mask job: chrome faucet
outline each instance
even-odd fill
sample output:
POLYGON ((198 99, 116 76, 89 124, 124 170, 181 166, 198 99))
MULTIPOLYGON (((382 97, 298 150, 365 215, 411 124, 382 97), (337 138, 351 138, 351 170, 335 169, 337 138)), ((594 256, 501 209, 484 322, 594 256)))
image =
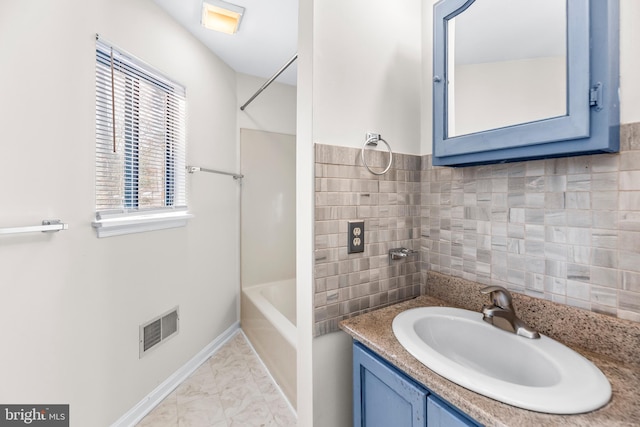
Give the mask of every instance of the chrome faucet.
POLYGON ((418 255, 420 251, 404 248, 393 248, 388 251, 388 257, 390 266, 393 260, 404 259, 402 258, 407 258, 414 255, 418 255))
POLYGON ((528 326, 522 320, 517 317, 512 302, 511 294, 505 288, 498 286, 490 286, 479 290, 483 294, 490 294, 491 305, 485 305, 482 310, 483 316, 483 320, 495 326, 505 330, 527 338, 534 339, 540 338, 540 334, 528 326))

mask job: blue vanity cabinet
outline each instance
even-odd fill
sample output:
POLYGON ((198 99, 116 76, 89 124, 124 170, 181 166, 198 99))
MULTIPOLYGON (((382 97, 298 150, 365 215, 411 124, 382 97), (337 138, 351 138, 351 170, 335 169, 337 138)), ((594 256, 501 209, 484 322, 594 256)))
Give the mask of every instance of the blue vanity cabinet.
POLYGON ((356 341, 353 348, 354 422, 354 427, 422 427, 426 426, 427 396, 427 391, 397 371, 356 341))
POLYGON ((354 342, 353 351, 353 383, 354 427, 466 427, 478 425, 432 394, 426 389, 389 364, 374 353, 358 342, 354 342))

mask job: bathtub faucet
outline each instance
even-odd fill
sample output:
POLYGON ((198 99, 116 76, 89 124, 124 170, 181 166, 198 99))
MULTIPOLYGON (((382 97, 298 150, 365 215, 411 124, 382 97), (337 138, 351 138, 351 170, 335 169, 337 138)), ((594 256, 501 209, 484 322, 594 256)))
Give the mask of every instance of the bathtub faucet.
POLYGON ((396 260, 410 257, 411 256, 416 255, 420 252, 415 250, 404 248, 394 248, 389 250, 388 254, 389 258, 389 263, 390 265, 393 260, 396 260))

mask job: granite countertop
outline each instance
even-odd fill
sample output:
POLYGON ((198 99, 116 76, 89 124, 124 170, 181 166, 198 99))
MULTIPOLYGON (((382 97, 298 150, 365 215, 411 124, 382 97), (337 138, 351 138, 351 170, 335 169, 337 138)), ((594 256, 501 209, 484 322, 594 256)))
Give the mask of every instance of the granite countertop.
MULTIPOLYGON (((429 296, 421 296, 414 299, 354 317, 341 322, 342 329, 405 373, 479 422, 487 426, 509 426, 513 427, 562 425, 571 426, 640 426, 640 363, 637 355, 640 350, 640 342, 631 343, 630 347, 636 350, 635 354, 620 358, 579 348, 572 343, 563 342, 590 360, 604 373, 611 383, 613 392, 611 401, 603 407, 595 411, 583 414, 571 415, 555 415, 535 412, 514 407, 486 397, 459 386, 432 371, 408 353, 395 338, 392 329, 392 321, 397 314, 408 309, 423 306, 463 306, 429 296)), ((622 322, 623 326, 630 325, 632 334, 626 335, 628 339, 637 340, 637 325, 622 322)), ((541 328, 541 332, 551 336, 555 335, 541 328)), ((569 329, 576 326, 567 325, 569 329)))

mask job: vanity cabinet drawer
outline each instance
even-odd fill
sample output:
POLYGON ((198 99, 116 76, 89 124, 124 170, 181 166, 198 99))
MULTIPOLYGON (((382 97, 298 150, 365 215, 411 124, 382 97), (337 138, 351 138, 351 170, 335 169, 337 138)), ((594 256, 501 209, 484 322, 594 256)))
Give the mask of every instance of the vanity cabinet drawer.
POLYGON ((478 425, 441 399, 433 395, 425 388, 398 370, 383 359, 358 342, 354 342, 353 351, 353 391, 354 427, 465 427, 478 425))

